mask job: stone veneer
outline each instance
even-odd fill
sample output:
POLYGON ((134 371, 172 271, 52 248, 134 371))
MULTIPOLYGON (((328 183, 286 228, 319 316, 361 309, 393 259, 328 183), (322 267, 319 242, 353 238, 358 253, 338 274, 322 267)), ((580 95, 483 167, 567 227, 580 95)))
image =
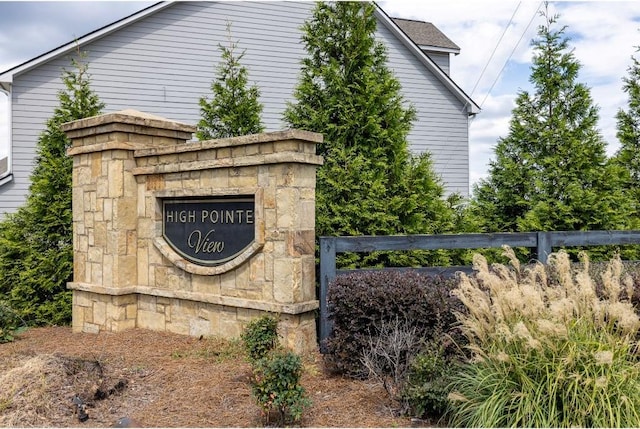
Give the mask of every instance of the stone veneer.
POLYGON ((315 170, 323 161, 316 154, 316 144, 323 140, 320 134, 297 130, 290 130, 199 142, 189 142, 195 127, 130 110, 126 110, 64 124, 62 128, 73 142, 68 154, 73 157, 73 218, 74 280, 67 285, 73 292, 73 330, 82 332, 119 331, 135 327, 198 336, 216 335, 228 338, 239 336, 247 321, 267 312, 280 314, 279 328, 285 345, 299 352, 316 348, 315 312, 318 306, 315 294, 315 170), (191 263, 170 248, 162 236, 162 198, 255 195, 255 240, 248 251, 222 265, 205 267, 191 263))

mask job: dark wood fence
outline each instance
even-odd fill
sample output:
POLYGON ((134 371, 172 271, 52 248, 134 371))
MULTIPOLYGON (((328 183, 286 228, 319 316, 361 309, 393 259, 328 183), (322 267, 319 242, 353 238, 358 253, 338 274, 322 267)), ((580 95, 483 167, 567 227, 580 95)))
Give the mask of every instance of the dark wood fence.
MULTIPOLYGON (((338 275, 358 270, 336 270, 336 254, 346 252, 361 252, 407 250, 467 249, 498 248, 504 245, 536 249, 537 259, 545 264, 554 247, 640 244, 640 231, 571 231, 512 233, 430 235, 385 236, 324 237, 320 237, 320 324, 319 329, 321 350, 324 351, 324 340, 331 334, 332 324, 328 318, 327 305, 327 295, 329 284, 338 275)), ((417 270, 437 274, 447 275, 459 271, 470 272, 472 267, 424 267, 417 270)))

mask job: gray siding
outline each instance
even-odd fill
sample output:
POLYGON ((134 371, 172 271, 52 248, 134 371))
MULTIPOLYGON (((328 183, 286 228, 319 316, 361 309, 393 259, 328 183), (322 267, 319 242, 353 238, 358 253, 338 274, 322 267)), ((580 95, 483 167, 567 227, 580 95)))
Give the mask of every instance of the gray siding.
POLYGON ((439 53, 423 50, 429 57, 432 60, 448 75, 450 74, 450 53, 439 53))
POLYGON ((378 29, 379 37, 388 45, 389 65, 401 83, 406 100, 416 108, 418 120, 414 124, 409 137, 412 149, 417 152, 429 151, 432 155, 435 170, 442 178, 447 193, 458 192, 464 196, 468 196, 469 178, 468 123, 468 116, 464 105, 438 80, 421 64, 418 58, 406 49, 387 29, 380 25, 378 29))
MULTIPOLYGON (((248 69, 250 81, 259 86, 264 107, 263 121, 268 131, 283 129, 282 113, 298 80, 299 63, 304 54, 299 28, 310 15, 314 2, 177 2, 171 6, 81 47, 88 55, 93 89, 106 104, 106 112, 132 108, 178 121, 194 124, 199 120, 198 98, 210 93, 210 85, 220 58, 218 43, 227 44, 226 22, 232 22, 232 37, 246 53, 242 62, 248 69)), ((411 134, 412 148, 418 151, 432 151, 436 170, 441 174, 448 192, 468 193, 468 172, 467 117, 462 105, 383 25, 379 25, 379 36, 389 47, 390 64, 400 80, 409 101, 417 107, 420 118, 411 134)), ((35 156, 35 147, 38 136, 57 103, 56 92, 61 89, 60 74, 63 67, 69 68, 69 55, 63 55, 14 77, 12 96, 12 140, 14 180, 0 188, 0 212, 13 211, 24 201, 35 156)))

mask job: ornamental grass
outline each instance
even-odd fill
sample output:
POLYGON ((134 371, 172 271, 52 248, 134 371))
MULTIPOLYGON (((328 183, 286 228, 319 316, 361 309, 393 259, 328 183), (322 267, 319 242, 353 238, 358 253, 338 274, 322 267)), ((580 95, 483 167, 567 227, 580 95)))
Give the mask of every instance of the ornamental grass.
POLYGON ((589 274, 589 258, 581 253, 581 263, 575 268, 564 251, 550 255, 548 270, 541 264, 522 269, 512 249, 506 247, 505 252, 512 266, 498 265, 489 266, 481 254, 474 257, 475 276, 462 275, 460 284, 454 293, 468 309, 468 313, 457 315, 473 356, 455 372, 450 386, 448 418, 451 425, 470 427, 640 427, 640 364, 638 349, 638 333, 640 321, 630 302, 634 284, 623 272, 621 258, 612 258, 602 275, 603 292, 598 295, 594 281, 589 274))

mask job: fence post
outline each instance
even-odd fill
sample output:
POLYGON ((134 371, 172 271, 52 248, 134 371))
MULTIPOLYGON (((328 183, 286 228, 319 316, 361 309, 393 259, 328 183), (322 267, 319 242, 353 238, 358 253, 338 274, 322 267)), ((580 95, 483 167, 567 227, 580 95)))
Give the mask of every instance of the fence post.
POLYGON ((538 261, 544 264, 548 263, 547 262, 548 256, 552 253, 551 232, 537 232, 537 249, 536 247, 538 261))
POLYGON ((327 296, 329 284, 336 276, 336 237, 319 237, 320 257, 320 316, 319 337, 320 349, 322 353, 326 353, 326 341, 332 329, 331 323, 328 318, 328 308, 327 296))

